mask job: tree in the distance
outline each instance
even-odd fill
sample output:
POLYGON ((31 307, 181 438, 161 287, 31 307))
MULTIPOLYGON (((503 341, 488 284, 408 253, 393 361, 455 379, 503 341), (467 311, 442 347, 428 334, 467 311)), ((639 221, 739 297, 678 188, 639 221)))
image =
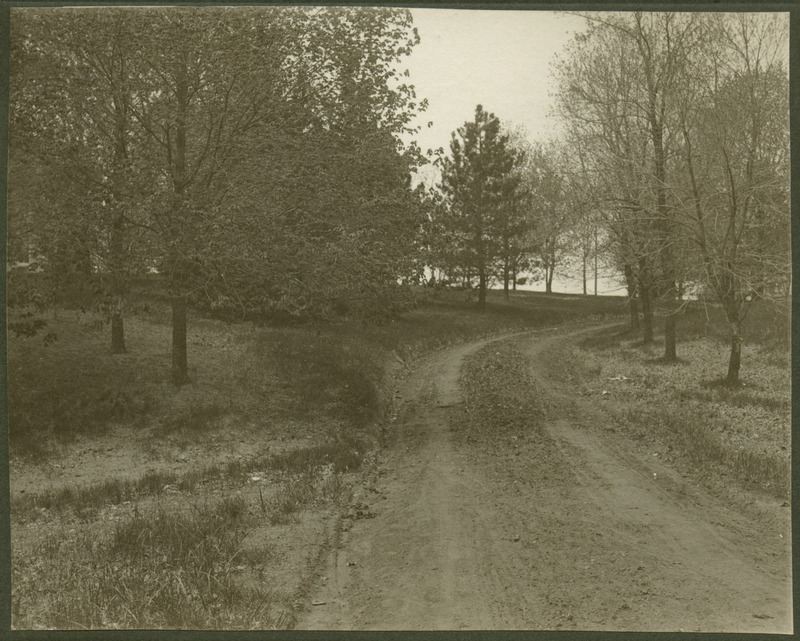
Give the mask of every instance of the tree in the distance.
POLYGON ((444 159, 441 183, 449 211, 447 220, 463 239, 464 262, 476 272, 478 277, 478 306, 485 307, 487 290, 494 266, 503 253, 502 233, 504 217, 512 213, 513 200, 517 197, 515 186, 519 179, 515 171, 521 160, 521 155, 510 142, 509 134, 502 131, 499 119, 478 105, 473 120, 465 122, 451 137, 450 156, 444 159))

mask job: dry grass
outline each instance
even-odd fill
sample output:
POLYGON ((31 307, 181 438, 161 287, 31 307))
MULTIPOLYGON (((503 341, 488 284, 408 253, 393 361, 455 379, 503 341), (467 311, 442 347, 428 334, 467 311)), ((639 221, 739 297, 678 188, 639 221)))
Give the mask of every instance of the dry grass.
POLYGON ((468 357, 462 370, 460 385, 464 395, 464 410, 468 418, 467 425, 473 432, 486 432, 489 425, 492 434, 529 434, 538 432, 544 413, 543 400, 539 394, 530 371, 530 363, 512 344, 490 345, 468 357))
POLYGON ((713 334, 703 335, 695 332, 690 320, 684 324, 684 341, 678 344, 679 363, 669 364, 660 361, 661 345, 642 347, 639 335, 617 330, 598 333, 560 358, 558 376, 569 377, 580 393, 596 399, 614 416, 619 426, 640 440, 651 443, 665 454, 706 474, 713 470, 780 498, 788 498, 790 491, 791 395, 790 390, 791 372, 784 344, 774 338, 782 333, 774 323, 769 327, 762 326, 744 345, 741 375, 743 386, 734 389, 718 383, 727 365, 728 345, 713 334), (764 342, 757 342, 760 333, 764 342))
POLYGON ((242 556, 242 542, 256 522, 250 508, 241 497, 229 497, 213 503, 182 507, 159 506, 145 513, 117 520, 110 534, 96 534, 86 528, 55 530, 44 538, 30 554, 17 560, 14 566, 15 597, 13 603, 15 626, 57 629, 129 628, 233 628, 250 627, 254 621, 263 621, 271 601, 267 583, 260 591, 243 585, 238 578, 250 560, 242 556))

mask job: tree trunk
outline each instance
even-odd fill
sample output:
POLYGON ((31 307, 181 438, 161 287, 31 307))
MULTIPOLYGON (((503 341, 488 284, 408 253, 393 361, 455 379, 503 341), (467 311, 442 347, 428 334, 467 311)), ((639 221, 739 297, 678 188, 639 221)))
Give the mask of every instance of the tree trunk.
MULTIPOLYGON (((172 378, 175 385, 180 386, 188 381, 187 345, 187 304, 184 294, 186 275, 185 257, 180 255, 178 250, 174 249, 172 264, 172 327, 173 331, 172 350, 172 378)), ((185 62, 180 66, 176 86, 177 105, 175 155, 173 181, 176 198, 173 213, 177 219, 182 214, 186 175, 186 140, 187 128, 186 117, 188 109, 188 73, 185 62)), ((180 235, 176 227, 175 236, 180 235)), ((173 224, 180 225, 176 219, 173 224)))
POLYGON ((504 278, 504 295, 505 299, 509 299, 509 291, 510 269, 507 261, 504 264, 503 280, 504 278))
MULTIPOLYGON (((124 258, 125 246, 124 240, 125 232, 125 220, 120 201, 122 191, 120 183, 128 159, 126 139, 127 121, 127 99, 120 88, 113 95, 113 105, 115 118, 114 131, 114 169, 112 181, 113 189, 111 201, 112 212, 111 231, 109 246, 109 266, 111 274, 111 294, 114 304, 111 319, 111 354, 126 353, 123 312, 125 289, 124 258)), ((123 63, 121 71, 124 75, 125 68, 123 63)))
POLYGON ((587 256, 584 251, 582 258, 582 284, 583 294, 587 296, 587 256))
POLYGON ((676 345, 676 335, 677 315, 675 311, 672 309, 665 319, 665 347, 664 360, 668 362, 673 362, 677 360, 676 345))
POLYGON ((664 148, 664 88, 659 86, 653 75, 649 50, 642 43, 643 39, 639 44, 645 63, 645 76, 647 80, 648 92, 647 114, 653 148, 654 173, 656 190, 656 205, 657 213, 656 226, 661 242, 659 253, 664 280, 669 286, 666 295, 670 307, 665 323, 665 347, 664 358, 667 362, 676 360, 676 321, 677 307, 675 283, 675 261, 671 249, 670 239, 672 228, 667 199, 666 168, 666 152, 664 148))
POLYGON ((640 327, 638 309, 637 290, 635 276, 632 266, 629 264, 625 264, 624 271, 628 292, 630 307, 631 327, 632 331, 640 327))
POLYGON ((512 274, 512 285, 513 291, 517 291, 517 270, 516 265, 513 269, 512 274))
POLYGON ((731 336, 731 347, 728 370, 726 381, 729 386, 739 386, 739 376, 741 357, 741 350, 742 340, 740 334, 740 327, 738 322, 730 322, 731 336))
POLYGON ((739 374, 741 359, 741 309, 733 282, 729 272, 725 272, 720 283, 724 288, 720 299, 726 312, 730 330, 730 356, 726 383, 731 386, 739 386, 739 374))
POLYGON ((122 214, 115 214, 112 229, 110 247, 110 266, 112 282, 112 295, 114 302, 114 307, 111 317, 111 354, 126 353, 126 348, 124 334, 124 324, 123 311, 125 285, 122 264, 122 254, 124 250, 123 236, 124 232, 124 219, 122 214))
POLYGON ((598 296, 598 233, 595 227, 594 234, 594 296, 598 296))
POLYGON ((181 386, 188 381, 187 347, 187 303, 183 296, 173 296, 172 303, 172 377, 173 383, 177 386, 181 386))
POLYGON ((644 344, 651 344, 653 341, 653 317, 651 305, 649 287, 641 285, 639 289, 641 298, 642 310, 642 318, 644 330, 644 335, 643 340, 644 344))
POLYGON ((479 290, 478 305, 481 309, 485 308, 486 298, 487 282, 485 268, 482 264, 479 270, 479 290))
POLYGON ((638 261, 639 265, 639 270, 637 278, 638 284, 637 289, 641 301, 642 313, 642 318, 644 330, 644 335, 643 340, 644 344, 650 344, 653 340, 653 315, 650 297, 649 271, 647 261, 644 257, 639 257, 638 261))

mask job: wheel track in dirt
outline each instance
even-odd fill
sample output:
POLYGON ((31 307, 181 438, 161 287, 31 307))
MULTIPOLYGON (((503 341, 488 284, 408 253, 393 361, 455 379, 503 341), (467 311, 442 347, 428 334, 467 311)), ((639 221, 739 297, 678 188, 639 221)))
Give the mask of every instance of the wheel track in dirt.
POLYGON ((393 440, 379 465, 380 475, 370 483, 373 518, 353 521, 331 552, 322 580, 297 629, 511 629, 696 630, 770 632, 791 630, 791 581, 784 549, 774 541, 765 553, 763 537, 742 534, 756 527, 750 520, 712 501, 661 462, 646 460, 623 438, 602 429, 607 418, 587 401, 576 399, 567 387, 548 379, 540 362, 560 342, 573 340, 588 330, 553 333, 543 331, 483 340, 454 348, 428 357, 400 387, 402 402, 393 440), (525 466, 541 444, 522 442, 514 456, 493 440, 471 445, 452 439, 448 409, 460 402, 459 369, 465 357, 496 340, 512 340, 529 359, 550 407, 544 427, 553 444, 550 462, 538 471, 525 466))
POLYGON ((502 592, 501 576, 491 570, 491 555, 482 547, 483 537, 475 532, 492 528, 491 514, 482 507, 493 504, 479 475, 475 476, 463 456, 455 450, 448 431, 447 409, 460 401, 458 385, 459 370, 465 356, 502 337, 465 344, 427 358, 400 387, 401 409, 397 420, 394 441, 381 466, 388 473, 381 480, 383 500, 373 502, 376 518, 354 522, 328 561, 328 580, 313 602, 318 603, 300 623, 298 629, 466 629, 502 627, 502 604, 483 595, 502 592))

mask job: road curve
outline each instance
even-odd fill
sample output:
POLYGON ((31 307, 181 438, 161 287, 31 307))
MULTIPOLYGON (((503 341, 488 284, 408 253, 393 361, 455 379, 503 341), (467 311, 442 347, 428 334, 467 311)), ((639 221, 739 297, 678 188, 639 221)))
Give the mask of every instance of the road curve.
POLYGON ((424 360, 400 388, 401 407, 390 443, 382 455, 378 471, 357 496, 369 518, 347 519, 296 629, 409 630, 514 629, 791 632, 791 578, 787 553, 788 515, 780 532, 765 532, 753 519, 720 505, 660 462, 648 460, 629 442, 606 428, 603 410, 577 398, 546 375, 547 360, 557 359, 557 346, 581 332, 542 332, 502 338, 527 355, 549 407, 544 425, 548 447, 532 439, 506 442, 488 428, 485 440, 473 443, 453 438, 450 414, 462 398, 457 384, 463 358, 493 342, 485 339, 437 353, 424 360))

